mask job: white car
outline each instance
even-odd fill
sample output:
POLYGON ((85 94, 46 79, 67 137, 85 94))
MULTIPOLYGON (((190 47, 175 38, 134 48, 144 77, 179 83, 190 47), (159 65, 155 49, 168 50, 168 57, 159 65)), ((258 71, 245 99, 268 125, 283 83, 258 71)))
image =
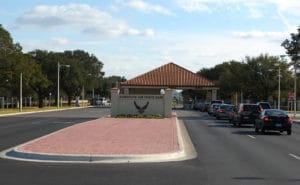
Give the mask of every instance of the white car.
POLYGON ((96 105, 108 105, 109 104, 107 99, 103 98, 99 98, 101 99, 96 100, 96 105))

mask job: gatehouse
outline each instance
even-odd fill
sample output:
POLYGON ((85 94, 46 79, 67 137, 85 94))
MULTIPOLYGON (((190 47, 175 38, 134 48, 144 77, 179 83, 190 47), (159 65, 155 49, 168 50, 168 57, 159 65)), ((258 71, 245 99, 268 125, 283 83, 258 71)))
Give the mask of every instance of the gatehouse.
POLYGON ((165 117, 171 117, 172 107, 172 91, 175 89, 188 89, 196 91, 211 91, 211 99, 214 100, 217 98, 217 93, 218 87, 211 81, 184 68, 174 63, 169 63, 124 82, 121 84, 120 88, 111 88, 111 116, 115 117, 119 115, 134 115, 138 114, 147 115, 161 115, 165 117))

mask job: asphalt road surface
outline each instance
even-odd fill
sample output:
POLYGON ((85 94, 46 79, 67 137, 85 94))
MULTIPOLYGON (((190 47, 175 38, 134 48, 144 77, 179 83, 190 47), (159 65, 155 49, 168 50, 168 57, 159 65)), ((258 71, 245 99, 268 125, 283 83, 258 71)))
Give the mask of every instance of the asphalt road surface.
MULTIPOLYGON (((227 185, 248 185, 246 184, 265 185, 300 184, 300 125, 293 125, 293 132, 291 136, 274 132, 262 135, 255 133, 253 128, 249 127, 238 128, 232 127, 225 121, 218 121, 204 113, 192 111, 177 111, 179 118, 183 120, 189 132, 199 156, 193 160, 179 162, 163 163, 141 164, 65 164, 35 163, 0 159, 0 185, 18 185, 22 184, 31 185, 151 185, 163 184, 174 185, 227 185)), ((74 124, 104 116, 110 113, 108 109, 90 108, 89 109, 71 110, 61 112, 41 113, 21 116, 7 117, 0 118, 0 149, 1 151, 37 137, 74 124)))

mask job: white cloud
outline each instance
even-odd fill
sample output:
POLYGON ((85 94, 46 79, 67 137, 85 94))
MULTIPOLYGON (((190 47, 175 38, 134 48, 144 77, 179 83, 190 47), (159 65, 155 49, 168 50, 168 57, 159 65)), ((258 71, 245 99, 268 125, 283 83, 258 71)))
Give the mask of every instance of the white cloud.
POLYGON ((66 38, 59 38, 55 37, 57 38, 52 38, 50 41, 52 45, 56 45, 63 46, 70 44, 69 40, 66 38))
POLYGON ((130 1, 125 3, 125 1, 123 4, 128 7, 135 9, 139 11, 146 12, 146 13, 153 12, 169 15, 171 15, 172 14, 170 10, 166 8, 159 5, 152 4, 145 2, 142 0, 132 0, 130 1))
POLYGON ((300 6, 300 1, 298 0, 263 0, 269 3, 274 4, 277 6, 280 11, 291 14, 300 16, 300 10, 299 12, 300 6))
POLYGON ((60 27, 64 27, 77 29, 81 30, 84 34, 101 35, 105 35, 118 36, 124 35, 141 36, 149 36, 153 35, 154 31, 149 35, 147 30, 140 30, 135 28, 131 28, 125 21, 115 19, 109 14, 86 4, 68 4, 70 5, 53 6, 49 6, 43 5, 37 6, 25 12, 17 18, 16 23, 16 28, 48 28, 48 29, 60 27))
POLYGON ((240 6, 245 8, 249 11, 247 13, 253 18, 259 18, 263 16, 265 11, 261 8, 268 6, 269 7, 275 6, 277 10, 291 15, 298 16, 300 15, 300 1, 298 0, 176 0, 178 6, 186 11, 191 12, 212 12, 212 11, 220 9, 224 9, 225 4, 226 5, 227 9, 231 9, 227 7, 233 7, 233 10, 236 6, 240 7, 240 6))
POLYGON ((271 32, 265 31, 254 30, 245 32, 237 31, 233 32, 233 36, 237 37, 238 38, 248 39, 253 38, 257 38, 274 39, 282 39, 282 40, 288 36, 289 36, 289 32, 271 32))
POLYGON ((211 12, 211 11, 207 4, 205 3, 209 3, 209 0, 177 0, 177 4, 183 9, 188 12, 211 12))
MULTIPOLYGON (((195 72, 204 67, 212 67, 225 61, 236 60, 241 61, 247 56, 257 56, 263 53, 268 53, 271 55, 279 55, 285 53, 284 48, 280 46, 282 40, 275 41, 269 38, 262 39, 261 37, 251 37, 247 39, 242 39, 228 35, 224 36, 216 34, 186 34, 170 33, 170 32, 157 35, 155 40, 149 40, 144 47, 146 49, 140 49, 140 46, 132 47, 127 47, 117 51, 117 55, 106 55, 104 56, 99 54, 105 63, 104 67, 107 75, 112 75, 114 74, 123 75, 127 78, 131 78, 148 71, 154 68, 172 61, 173 62, 195 72)), ((269 35, 275 37, 278 33, 269 33, 269 35)), ((256 35, 263 36, 262 32, 256 35)))

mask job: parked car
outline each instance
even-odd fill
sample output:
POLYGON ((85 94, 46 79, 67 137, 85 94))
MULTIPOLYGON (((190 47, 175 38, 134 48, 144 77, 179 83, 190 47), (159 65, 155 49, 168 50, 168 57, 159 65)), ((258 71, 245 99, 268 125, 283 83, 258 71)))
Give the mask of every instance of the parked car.
POLYGON ((237 112, 238 108, 237 106, 233 106, 232 109, 231 109, 227 111, 226 112, 228 119, 229 123, 232 123, 234 118, 235 113, 237 112))
POLYGON ((274 130, 279 131, 281 132, 286 131, 288 135, 291 135, 292 131, 292 120, 288 115, 287 113, 281 110, 277 109, 265 109, 256 120, 255 123, 255 132, 260 132, 258 131, 264 132, 267 130, 274 130))
POLYGON ((208 113, 209 115, 213 115, 214 108, 218 105, 221 105, 217 103, 213 103, 215 104, 211 104, 208 109, 208 113))
POLYGON ((258 104, 262 112, 264 109, 271 109, 271 106, 269 102, 257 102, 257 106, 258 104))
POLYGON ((216 116, 217 111, 219 108, 221 104, 217 104, 213 107, 213 111, 212 115, 215 116, 216 116))
POLYGON ((219 119, 228 119, 228 115, 227 112, 233 110, 234 106, 235 105, 229 104, 221 104, 216 113, 216 118, 219 119))
POLYGON ((240 127, 243 124, 255 124, 255 120, 256 120, 260 113, 260 109, 258 105, 256 104, 247 104, 241 103, 243 104, 240 104, 239 108, 234 112, 232 122, 235 127, 237 123, 240 127))
POLYGON ((205 106, 205 102, 197 100, 196 102, 195 100, 194 109, 197 110, 203 110, 205 106))
POLYGON ((107 99, 103 97, 104 98, 100 98, 96 100, 96 105, 108 105, 109 102, 108 99, 107 99))
POLYGON ((205 112, 206 110, 207 112, 210 105, 209 103, 205 103, 205 105, 202 110, 201 108, 200 111, 205 112))
POLYGON ((223 104, 223 100, 213 100, 212 99, 211 104, 223 104))

